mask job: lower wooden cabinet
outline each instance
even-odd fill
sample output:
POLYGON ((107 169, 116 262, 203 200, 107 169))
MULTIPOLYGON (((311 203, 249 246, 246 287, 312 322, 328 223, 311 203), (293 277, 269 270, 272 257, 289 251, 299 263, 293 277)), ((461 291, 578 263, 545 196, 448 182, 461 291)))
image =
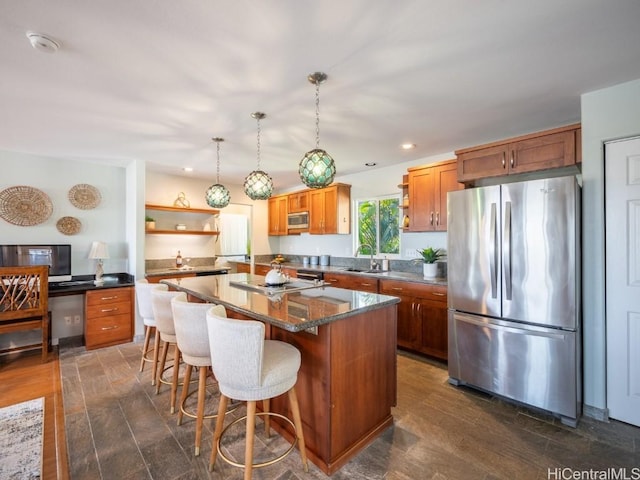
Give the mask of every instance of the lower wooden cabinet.
POLYGON ((133 305, 134 287, 120 287, 94 290, 88 291, 85 295, 85 331, 84 336, 86 349, 93 349, 132 341, 134 328, 134 310, 133 305))
POLYGON ((359 291, 378 293, 378 279, 367 276, 361 276, 349 274, 345 274, 330 272, 326 272, 324 275, 324 281, 333 287, 349 289, 359 291))
POLYGON ((444 286, 414 283, 392 280, 380 279, 380 293, 399 297, 401 301, 398 306, 397 333, 397 341, 399 347, 426 354, 445 361, 448 359, 447 288, 444 286))

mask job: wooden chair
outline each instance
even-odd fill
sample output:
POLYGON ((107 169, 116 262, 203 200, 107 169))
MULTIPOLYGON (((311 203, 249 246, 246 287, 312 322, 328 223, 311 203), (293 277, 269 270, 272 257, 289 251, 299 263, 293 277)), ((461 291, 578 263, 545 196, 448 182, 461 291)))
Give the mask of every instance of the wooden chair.
POLYGON ((21 267, 0 267, 0 334, 26 330, 42 329, 42 359, 43 363, 47 361, 48 353, 48 331, 49 327, 48 306, 48 266, 25 266, 21 267))

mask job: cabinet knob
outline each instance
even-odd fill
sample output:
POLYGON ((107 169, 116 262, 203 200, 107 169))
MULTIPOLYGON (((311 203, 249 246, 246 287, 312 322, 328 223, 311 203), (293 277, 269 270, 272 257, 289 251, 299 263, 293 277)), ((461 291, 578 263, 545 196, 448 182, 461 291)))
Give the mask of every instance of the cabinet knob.
POLYGON ((502 164, 503 168, 506 168, 506 155, 504 151, 503 153, 502 160, 502 164))
POLYGON ((114 325, 110 326, 103 327, 100 329, 104 331, 109 330, 113 330, 119 328, 118 325, 114 325))
POLYGON ((431 212, 430 215, 430 223, 433 227, 434 221, 434 212, 431 212))
POLYGON ((101 300, 109 300, 116 299, 118 298, 117 294, 116 296, 102 297, 101 296, 101 300))
POLYGON ((118 310, 117 306, 116 308, 106 309, 101 309, 101 311, 102 313, 113 312, 118 310))

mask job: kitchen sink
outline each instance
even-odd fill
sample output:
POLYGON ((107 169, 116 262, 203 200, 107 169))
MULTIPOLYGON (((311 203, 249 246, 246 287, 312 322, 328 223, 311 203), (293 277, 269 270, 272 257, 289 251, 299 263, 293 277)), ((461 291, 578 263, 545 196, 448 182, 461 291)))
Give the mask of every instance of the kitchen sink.
POLYGON ((363 273, 382 273, 382 270, 368 269, 347 268, 346 268, 342 270, 346 272, 363 273))

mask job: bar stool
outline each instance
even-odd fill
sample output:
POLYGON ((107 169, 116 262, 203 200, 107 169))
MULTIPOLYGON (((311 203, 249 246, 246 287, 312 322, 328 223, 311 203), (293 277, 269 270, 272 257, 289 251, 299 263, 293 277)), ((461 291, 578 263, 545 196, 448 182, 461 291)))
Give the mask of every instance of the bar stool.
POLYGON ((173 371, 171 385, 170 408, 170 413, 174 414, 176 401, 181 353, 177 345, 173 315, 171 304, 171 300, 180 294, 180 292, 174 291, 166 291, 157 289, 151 291, 151 297, 152 307, 156 324, 156 329, 159 333, 162 344, 162 351, 159 356, 158 366, 156 372, 156 394, 159 394, 160 388, 162 383, 169 383, 164 381, 162 376, 165 369, 167 355, 170 346, 173 346, 173 371))
POLYGON ((141 373, 144 369, 145 362, 152 362, 153 367, 151 384, 155 386, 156 378, 156 371, 158 359, 159 342, 160 338, 156 328, 156 324, 151 303, 151 290, 168 290, 168 286, 164 284, 150 283, 145 279, 136 280, 135 289, 139 315, 142 317, 145 330, 145 337, 142 349, 142 356, 139 370, 141 373), (149 348, 150 338, 152 330, 155 332, 154 345, 152 349, 149 348), (153 357, 149 358, 150 351, 153 351, 153 357))
POLYGON ((195 449, 195 456, 199 456, 200 450, 205 401, 206 381, 208 370, 211 365, 211 357, 208 337, 206 316, 209 309, 213 309, 221 317, 226 316, 225 306, 202 303, 188 303, 186 294, 182 292, 171 300, 175 329, 176 341, 186 367, 178 415, 178 425, 182 424, 182 417, 184 413, 184 404, 188 395, 189 384, 193 367, 197 367, 199 371, 196 420, 195 449))
POLYGON ((273 464, 285 458, 295 447, 297 439, 304 470, 308 471, 304 438, 295 386, 301 362, 300 350, 284 342, 264 339, 265 329, 263 322, 230 319, 219 316, 213 308, 207 312, 207 324, 211 355, 211 363, 221 394, 217 419, 213 437, 210 465, 210 472, 214 467, 217 454, 230 465, 245 468, 244 475, 245 480, 252 478, 252 469, 273 464), (295 436, 290 448, 278 457, 260 464, 253 464, 253 455, 256 409, 256 402, 263 400, 263 412, 257 414, 265 417, 265 432, 269 437, 269 415, 276 416, 288 422, 293 428, 295 436), (246 418, 246 439, 244 464, 237 463, 223 454, 221 450, 221 437, 228 428, 246 418), (228 398, 247 402, 247 415, 236 420, 223 430, 223 426, 228 398), (293 422, 286 417, 269 411, 269 400, 287 391, 293 417, 293 422))

